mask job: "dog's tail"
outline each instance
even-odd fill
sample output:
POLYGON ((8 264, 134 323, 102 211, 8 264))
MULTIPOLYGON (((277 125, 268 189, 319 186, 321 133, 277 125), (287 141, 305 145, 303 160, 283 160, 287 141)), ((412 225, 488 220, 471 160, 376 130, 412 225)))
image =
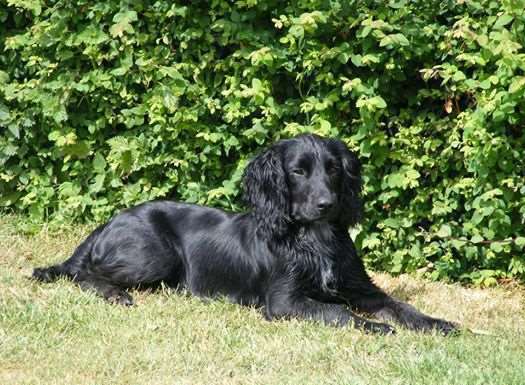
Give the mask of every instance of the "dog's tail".
POLYGON ((82 280, 82 276, 86 274, 86 267, 95 242, 99 235, 106 225, 105 224, 96 228, 76 249, 69 259, 60 264, 54 265, 47 267, 35 268, 32 274, 32 278, 44 282, 52 282, 63 276, 67 277, 73 280, 82 280))

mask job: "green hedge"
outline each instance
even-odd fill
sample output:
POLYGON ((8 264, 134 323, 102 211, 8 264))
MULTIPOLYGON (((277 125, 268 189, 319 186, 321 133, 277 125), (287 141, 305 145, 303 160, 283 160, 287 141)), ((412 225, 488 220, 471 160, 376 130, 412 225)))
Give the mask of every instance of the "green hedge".
POLYGON ((239 210, 239 179, 248 158, 256 151, 280 138, 306 131, 340 137, 359 152, 364 165, 366 212, 364 223, 355 234, 369 266, 394 272, 420 271, 435 279, 451 279, 488 285, 505 278, 525 279, 524 232, 525 210, 525 135, 523 129, 525 113, 525 0, 483 1, 455 0, 330 1, 326 0, 276 1, 167 1, 3 0, 0 6, 0 204, 6 210, 28 213, 37 220, 105 220, 119 208, 161 196, 239 210))

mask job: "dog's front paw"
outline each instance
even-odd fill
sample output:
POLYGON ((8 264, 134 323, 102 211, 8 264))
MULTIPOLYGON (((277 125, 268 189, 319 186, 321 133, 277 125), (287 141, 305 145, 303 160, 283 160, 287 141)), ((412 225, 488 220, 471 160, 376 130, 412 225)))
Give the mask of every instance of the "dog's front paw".
POLYGON ((45 283, 51 282, 55 280, 57 275, 58 275, 53 267, 49 267, 51 268, 35 268, 33 271, 31 278, 42 282, 47 282, 45 283))
POLYGON ((446 336, 447 335, 451 335, 455 334, 459 332, 459 328, 458 325, 452 322, 447 321, 438 319, 436 319, 433 325, 433 329, 446 336))
POLYGON ((455 323, 439 319, 426 316, 421 318, 414 321, 411 328, 415 330, 426 332, 431 332, 435 331, 440 334, 445 335, 451 335, 457 333, 459 330, 458 326, 455 323))
POLYGON ((367 321, 361 325, 362 329, 369 333, 374 333, 386 335, 392 335, 396 333, 396 331, 394 327, 388 324, 384 323, 380 323, 376 322, 367 321))
POLYGON ((110 294, 106 297, 107 301, 113 304, 115 304, 125 306, 133 306, 134 304, 133 298, 124 290, 116 290, 110 294))

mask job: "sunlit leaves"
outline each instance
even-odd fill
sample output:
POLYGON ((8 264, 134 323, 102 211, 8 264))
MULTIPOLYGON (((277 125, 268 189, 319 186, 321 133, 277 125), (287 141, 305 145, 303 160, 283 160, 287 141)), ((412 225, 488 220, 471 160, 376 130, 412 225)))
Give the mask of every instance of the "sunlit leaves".
POLYGON ((432 279, 457 279, 488 286, 507 276, 525 278, 524 243, 525 209, 524 160, 524 30, 522 1, 418 2, 395 0, 383 2, 340 2, 214 1, 204 6, 198 2, 68 2, 56 8, 39 1, 8 1, 0 31, 0 204, 46 220, 106 220, 115 210, 149 199, 168 197, 240 210, 239 178, 248 159, 277 139, 307 132, 342 138, 360 157, 363 165, 365 212, 363 224, 353 232, 369 266, 394 272, 423 271, 432 279))
POLYGON ((137 21, 137 12, 130 10, 123 10, 116 14, 113 19, 114 24, 109 29, 110 34, 114 37, 122 37, 125 33, 130 34, 134 33, 135 31, 132 25, 133 22, 137 21))

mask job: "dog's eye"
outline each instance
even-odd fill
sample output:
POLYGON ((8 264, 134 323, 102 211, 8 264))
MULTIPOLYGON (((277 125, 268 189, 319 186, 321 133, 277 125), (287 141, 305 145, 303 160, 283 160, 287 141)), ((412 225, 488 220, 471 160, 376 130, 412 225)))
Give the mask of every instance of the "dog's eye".
POLYGON ((338 167, 340 166, 334 165, 329 165, 327 168, 327 172, 330 174, 334 174, 338 173, 340 168, 338 167))
POLYGON ((305 170, 300 168, 296 168, 292 170, 292 173, 296 175, 303 176, 305 175, 305 170))

